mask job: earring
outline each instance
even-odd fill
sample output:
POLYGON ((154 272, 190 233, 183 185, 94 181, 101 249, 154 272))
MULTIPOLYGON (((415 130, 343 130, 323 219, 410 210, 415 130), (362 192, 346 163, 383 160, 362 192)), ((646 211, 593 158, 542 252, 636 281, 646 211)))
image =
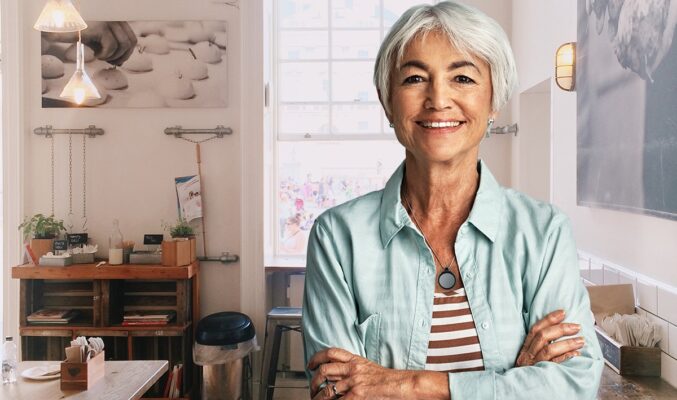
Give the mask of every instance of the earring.
POLYGON ((394 128, 394 126, 395 126, 393 122, 390 122, 389 125, 390 128, 394 128))
POLYGON ((488 121, 487 128, 485 132, 485 138, 489 138, 491 135, 491 131, 494 120, 495 119, 491 118, 488 121))

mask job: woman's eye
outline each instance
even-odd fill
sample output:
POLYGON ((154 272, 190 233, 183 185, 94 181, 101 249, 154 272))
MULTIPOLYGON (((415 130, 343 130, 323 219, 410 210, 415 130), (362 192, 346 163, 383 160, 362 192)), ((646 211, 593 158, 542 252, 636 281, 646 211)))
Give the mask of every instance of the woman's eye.
POLYGON ((475 81, 467 76, 463 75, 460 75, 455 77, 455 81, 459 83, 466 84, 475 83, 475 81))
POLYGON ((406 78, 405 77, 404 84, 411 84, 423 82, 423 78, 422 77, 418 75, 413 75, 415 76, 410 76, 406 78))

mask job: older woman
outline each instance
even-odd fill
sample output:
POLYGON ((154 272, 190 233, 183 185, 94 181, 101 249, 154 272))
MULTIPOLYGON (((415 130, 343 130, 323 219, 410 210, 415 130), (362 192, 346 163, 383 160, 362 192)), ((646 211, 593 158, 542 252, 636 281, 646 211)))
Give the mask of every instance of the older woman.
POLYGON ((501 107, 507 102, 516 81, 514 60, 506 35, 495 21, 475 9, 452 2, 412 7, 396 22, 381 46, 373 75, 381 102, 399 141, 406 149, 405 160, 382 189, 328 210, 316 220, 309 241, 303 316, 305 350, 313 376, 310 388, 315 399, 331 399, 342 395, 350 399, 520 399, 553 398, 582 399, 595 398, 603 364, 594 331, 587 294, 579 279, 576 249, 567 218, 552 206, 500 186, 484 163, 478 160, 479 145, 501 107))

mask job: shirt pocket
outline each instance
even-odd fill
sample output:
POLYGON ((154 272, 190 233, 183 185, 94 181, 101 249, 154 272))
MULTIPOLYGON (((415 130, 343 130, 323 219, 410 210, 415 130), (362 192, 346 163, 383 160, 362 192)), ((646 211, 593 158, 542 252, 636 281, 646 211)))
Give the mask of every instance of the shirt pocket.
POLYGON ((366 358, 377 363, 380 363, 380 353, 379 349, 380 343, 380 335, 381 313, 375 313, 366 318, 363 322, 359 323, 358 321, 355 322, 356 330, 365 350, 366 358))

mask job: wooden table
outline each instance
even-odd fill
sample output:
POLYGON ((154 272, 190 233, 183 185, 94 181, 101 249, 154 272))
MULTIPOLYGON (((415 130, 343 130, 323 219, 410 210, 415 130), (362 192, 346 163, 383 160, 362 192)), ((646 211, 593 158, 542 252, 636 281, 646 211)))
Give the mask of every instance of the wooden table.
POLYGON ((662 400, 677 399, 677 390, 668 383, 659 377, 621 376, 605 365, 602 376, 597 398, 598 400, 643 399, 662 400))
POLYGON ((168 369, 168 362, 161 360, 138 360, 134 361, 105 361, 105 376, 88 391, 60 391, 60 379, 56 378, 52 380, 40 381, 26 379, 20 376, 21 372, 29 368, 44 365, 51 365, 56 363, 49 361, 27 361, 19 363, 17 384, 0 385, 0 398, 16 400, 55 400, 59 399, 82 400, 123 400, 140 399, 144 394, 168 369))

